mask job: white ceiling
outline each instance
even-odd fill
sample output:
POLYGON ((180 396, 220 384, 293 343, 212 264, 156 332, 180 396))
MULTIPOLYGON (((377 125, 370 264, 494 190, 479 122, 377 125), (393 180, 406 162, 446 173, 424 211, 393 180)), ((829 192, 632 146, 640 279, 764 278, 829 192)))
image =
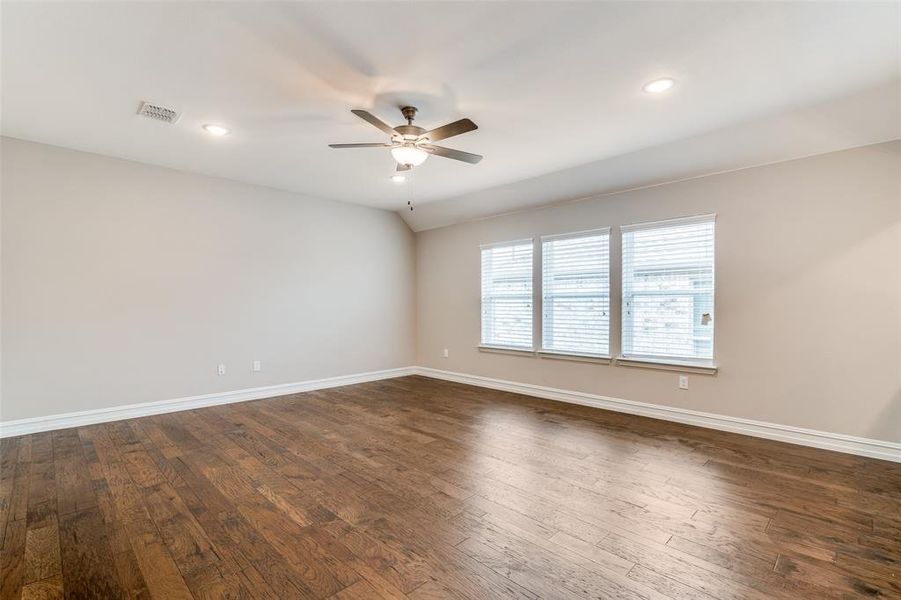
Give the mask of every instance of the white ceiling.
POLYGON ((6 3, 2 5, 2 134, 397 211, 413 200, 422 216, 404 215, 416 230, 541 202, 534 195, 517 202, 516 182, 590 163, 610 167, 604 186, 636 185, 713 165, 711 155, 733 166, 787 158, 772 139, 720 137, 705 145, 696 141, 716 131, 752 133, 747 124, 786 123, 785 115, 842 101, 842 136, 822 136, 809 126, 794 151, 807 154, 876 141, 898 136, 897 106, 853 100, 879 89, 895 99, 901 70, 901 3, 620 2, 577 3, 427 2, 387 3, 6 3), (348 111, 365 107, 393 125, 399 123, 402 103, 420 107, 419 124, 429 128, 466 116, 481 128, 441 144, 486 156, 477 166, 434 157, 417 169, 410 184, 399 186, 388 181, 394 164, 386 149, 332 150, 327 143, 383 141, 383 134, 348 111), (143 100, 177 108, 184 116, 172 126, 137 117, 136 110, 143 100), (673 91, 656 97, 641 92, 641 84, 664 75, 679 80, 673 91), (852 116, 877 106, 885 113, 882 125, 858 123, 852 116), (227 138, 213 138, 199 128, 207 122, 224 123, 234 130, 227 138), (672 149, 679 140, 695 140, 681 152, 672 149), (507 190, 494 208, 492 189, 507 190))

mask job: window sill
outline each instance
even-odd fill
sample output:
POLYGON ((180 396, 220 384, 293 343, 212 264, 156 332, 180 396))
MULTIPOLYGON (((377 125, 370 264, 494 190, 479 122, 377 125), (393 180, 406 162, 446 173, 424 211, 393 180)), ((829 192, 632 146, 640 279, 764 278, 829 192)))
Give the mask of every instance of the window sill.
POLYGON ((611 356, 573 353, 549 350, 539 350, 538 355, 542 358, 565 360, 603 364, 611 364, 611 356))
POLYGON ((523 356, 535 356, 535 350, 521 348, 483 345, 478 345, 478 350, 481 352, 495 353, 516 355, 523 356))
POLYGON ((621 357, 616 357, 616 364, 622 366, 665 370, 692 373, 714 375, 718 372, 718 367, 712 364, 708 365, 704 364, 678 361, 677 360, 669 361, 658 359, 626 358, 621 357))

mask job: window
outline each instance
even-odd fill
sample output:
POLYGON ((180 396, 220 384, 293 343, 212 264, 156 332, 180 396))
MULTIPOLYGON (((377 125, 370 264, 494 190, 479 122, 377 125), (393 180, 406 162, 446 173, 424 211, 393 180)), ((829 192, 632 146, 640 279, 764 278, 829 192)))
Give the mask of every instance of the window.
POLYGON ((714 216, 706 216, 622 227, 622 357, 675 362, 685 362, 711 365, 713 360, 714 298, 714 216))
POLYGON ((533 240, 525 240, 481 247, 481 344, 485 346, 533 350, 533 298, 532 294, 533 240))
POLYGON ((609 356, 609 316, 610 308, 609 285, 609 229, 591 232, 542 238, 542 350, 554 352, 599 356, 609 356))

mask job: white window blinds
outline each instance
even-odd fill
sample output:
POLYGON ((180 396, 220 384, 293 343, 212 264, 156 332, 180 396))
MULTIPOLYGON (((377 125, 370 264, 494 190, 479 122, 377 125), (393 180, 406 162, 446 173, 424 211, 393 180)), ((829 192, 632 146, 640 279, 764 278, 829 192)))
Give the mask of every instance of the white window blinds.
POLYGON ((533 346, 533 300, 532 293, 533 243, 531 239, 517 242, 485 246, 481 250, 481 345, 531 350, 533 346))
POLYGON ((586 233, 542 238, 542 350, 588 355, 607 356, 609 352, 610 299, 609 294, 609 229, 586 233))
POLYGON ((714 216, 705 216, 648 224, 622 227, 622 355, 627 358, 663 359, 711 364, 713 357, 714 302, 714 216))

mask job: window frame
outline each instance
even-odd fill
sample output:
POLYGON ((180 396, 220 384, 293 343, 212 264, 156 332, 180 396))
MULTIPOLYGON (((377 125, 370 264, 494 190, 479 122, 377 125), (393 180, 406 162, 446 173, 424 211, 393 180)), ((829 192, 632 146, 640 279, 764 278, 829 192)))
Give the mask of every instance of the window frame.
POLYGON ((716 213, 698 215, 624 225, 620 226, 620 284, 619 288, 620 304, 620 347, 616 362, 624 366, 659 368, 667 368, 713 374, 717 372, 716 351, 716 232, 716 213), (680 357, 645 354, 626 354, 624 342, 627 322, 625 306, 626 298, 625 247, 625 234, 636 231, 649 230, 696 223, 709 223, 713 224, 713 257, 711 271, 711 310, 713 317, 711 325, 711 358, 680 357))
POLYGON ((609 363, 612 356, 612 299, 612 230, 610 226, 591 229, 565 233, 540 236, 538 240, 539 255, 537 263, 540 268, 537 275, 538 289, 538 303, 535 308, 539 319, 537 324, 539 340, 537 353, 541 355, 554 358, 596 361, 609 363), (580 351, 570 351, 547 348, 545 344, 545 285, 544 243, 548 242, 597 236, 607 235, 607 287, 606 294, 608 306, 607 313, 607 353, 603 354, 580 351))
POLYGON ((536 305, 536 257, 536 237, 487 243, 479 245, 479 265, 480 269, 479 286, 479 342, 477 346, 479 350, 493 352, 534 355, 535 351, 536 305), (531 311, 531 343, 530 347, 485 343, 484 338, 484 326, 483 313, 484 307, 483 282, 484 274, 482 270, 482 254, 484 250, 503 247, 517 246, 531 244, 532 258, 532 264, 530 265, 531 293, 530 305, 531 311))

